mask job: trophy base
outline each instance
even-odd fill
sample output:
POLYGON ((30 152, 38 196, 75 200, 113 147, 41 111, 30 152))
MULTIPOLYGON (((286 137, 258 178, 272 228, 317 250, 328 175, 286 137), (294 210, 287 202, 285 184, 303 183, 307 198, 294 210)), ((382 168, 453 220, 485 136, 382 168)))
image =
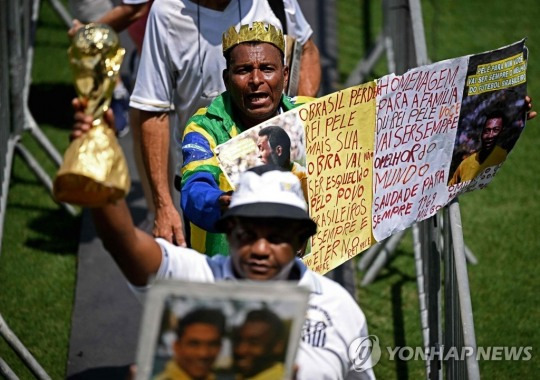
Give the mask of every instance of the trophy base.
POLYGON ((95 126, 86 134, 72 141, 64 155, 64 160, 54 180, 53 187, 53 195, 58 202, 63 202, 85 207, 99 207, 118 200, 126 196, 130 188, 130 179, 126 159, 112 129, 102 124, 95 126))

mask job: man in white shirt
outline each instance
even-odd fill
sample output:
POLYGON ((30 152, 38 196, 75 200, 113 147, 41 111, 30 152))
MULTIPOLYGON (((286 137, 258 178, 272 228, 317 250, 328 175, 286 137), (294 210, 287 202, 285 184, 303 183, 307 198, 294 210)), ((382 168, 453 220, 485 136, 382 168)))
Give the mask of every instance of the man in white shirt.
POLYGON ((230 256, 217 255, 211 258, 187 248, 176 246, 160 238, 156 239, 135 227, 126 204, 124 200, 91 210, 95 225, 104 245, 132 285, 133 290, 143 297, 149 286, 148 278, 154 275, 158 278, 175 278, 187 281, 210 282, 229 280, 273 281, 278 280, 295 281, 311 291, 307 313, 296 363, 299 367, 297 379, 374 379, 371 369, 360 372, 355 371, 354 360, 349 357, 349 347, 356 339, 368 337, 367 325, 364 315, 352 297, 338 284, 307 269, 300 259, 295 257, 295 253, 316 230, 316 225, 309 217, 298 179, 293 173, 280 171, 278 167, 268 165, 255 168, 243 174, 237 190, 233 195, 230 207, 217 224, 220 230, 226 232, 231 248, 230 256))
MULTIPOLYGON (((175 173, 179 174, 175 164, 179 161, 183 128, 188 120, 199 108, 207 106, 215 97, 225 90, 222 78, 225 60, 222 54, 221 39, 223 32, 232 25, 248 24, 254 21, 264 21, 273 25, 283 26, 272 10, 268 0, 163 0, 153 4, 148 21, 136 83, 130 102, 131 107, 141 110, 141 134, 142 154, 151 188, 155 213, 154 235, 180 245, 184 243, 181 219, 172 196, 171 184, 175 173), (175 116, 171 119, 172 110, 175 116)), ((321 72, 317 47, 311 39, 312 29, 306 21, 296 0, 282 0, 288 33, 303 45, 298 95, 315 96, 319 90, 321 72)))

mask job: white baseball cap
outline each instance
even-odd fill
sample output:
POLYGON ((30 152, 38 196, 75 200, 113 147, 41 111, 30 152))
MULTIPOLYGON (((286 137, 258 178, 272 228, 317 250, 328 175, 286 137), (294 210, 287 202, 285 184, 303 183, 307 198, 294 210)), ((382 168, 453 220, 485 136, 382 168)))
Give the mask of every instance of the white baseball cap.
POLYGON ((306 202, 303 195, 300 182, 296 176, 289 171, 285 171, 276 165, 263 165, 250 169, 242 174, 236 190, 233 194, 229 208, 216 224, 216 228, 221 231, 225 231, 226 220, 232 217, 265 218, 277 218, 294 220, 303 222, 308 228, 310 236, 316 233, 316 224, 308 215, 306 202))

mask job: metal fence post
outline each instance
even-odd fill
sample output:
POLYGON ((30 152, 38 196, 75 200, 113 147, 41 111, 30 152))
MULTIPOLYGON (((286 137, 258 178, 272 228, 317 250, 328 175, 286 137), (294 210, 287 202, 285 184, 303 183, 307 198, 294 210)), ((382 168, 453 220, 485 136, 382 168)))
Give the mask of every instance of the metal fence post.
POLYGON ((32 355, 20 341, 17 337, 11 330, 6 323, 1 314, 0 315, 0 334, 13 349, 26 365, 38 379, 51 379, 50 377, 32 355))
MULTIPOLYGON (((0 115, 0 153, 0 185, 0 253, 2 245, 3 228, 7 203, 7 194, 9 186, 9 181, 15 144, 13 140, 11 126, 10 97, 10 87, 11 87, 8 62, 9 57, 8 44, 8 29, 7 27, 10 13, 3 11, 0 14, 0 62, 1 66, 0 79, 0 115)), ((0 9, 4 10, 8 9, 7 0, 0 0, 0 9)))
POLYGON ((73 18, 71 16, 60 1, 56 0, 49 0, 49 2, 55 11, 64 22, 68 28, 71 27, 73 18))
POLYGON ((478 363, 476 357, 477 349, 474 325, 473 314, 466 260, 465 253, 465 247, 462 230, 460 209, 457 197, 449 203, 448 207, 449 211, 449 218, 453 248, 453 256, 455 268, 456 282, 459 298, 459 302, 460 314, 463 332, 463 340, 464 346, 471 348, 473 351, 472 355, 468 355, 466 359, 468 379, 473 380, 480 379, 480 375, 478 363))

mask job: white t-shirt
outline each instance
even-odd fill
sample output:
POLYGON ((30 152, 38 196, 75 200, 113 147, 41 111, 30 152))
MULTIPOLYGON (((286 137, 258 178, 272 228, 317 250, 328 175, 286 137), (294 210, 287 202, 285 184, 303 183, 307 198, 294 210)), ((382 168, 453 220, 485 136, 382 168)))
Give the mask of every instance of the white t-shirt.
MULTIPOLYGON (((331 280, 309 270, 297 259, 296 264, 300 270, 301 277, 297 285, 306 287, 311 291, 296 363, 299 367, 297 380, 306 380, 375 379, 372 369, 362 372, 354 372, 348 353, 349 346, 356 338, 368 336, 367 323, 364 314, 349 293, 338 284, 331 280)), ((236 280, 232 267, 230 257, 220 256, 208 257, 193 250, 173 245, 162 239, 156 239, 162 249, 162 262, 155 278, 173 278, 188 281, 213 283, 222 280, 236 280)), ((132 287, 138 295, 142 296, 147 288, 132 287)))
MULTIPOLYGON (((153 112, 164 112, 174 109, 177 116, 179 129, 176 134, 176 138, 181 139, 183 130, 187 121, 199 108, 207 106, 215 97, 225 90, 222 78, 222 72, 225 67, 225 60, 222 54, 222 34, 232 25, 246 24, 255 21, 261 21, 280 26, 282 25, 272 11, 267 0, 231 0, 225 10, 217 11, 197 5, 195 1, 183 0, 160 0, 153 3, 148 20, 135 88, 131 97, 130 106, 141 110, 153 112)), ((289 34, 304 44, 313 32, 302 13, 297 0, 283 0, 289 34)))

